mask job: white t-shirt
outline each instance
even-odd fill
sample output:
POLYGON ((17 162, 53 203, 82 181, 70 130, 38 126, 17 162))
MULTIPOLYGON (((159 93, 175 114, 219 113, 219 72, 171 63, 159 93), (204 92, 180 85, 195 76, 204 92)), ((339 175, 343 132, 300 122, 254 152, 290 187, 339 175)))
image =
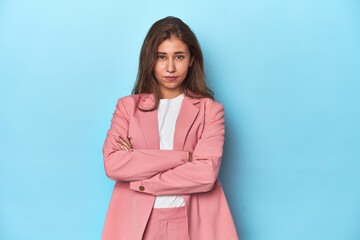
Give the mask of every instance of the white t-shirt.
MULTIPOLYGON (((171 99, 160 99, 158 110, 158 122, 160 141, 160 149, 169 150, 173 150, 173 141, 175 129, 176 121, 179 114, 183 99, 184 99, 184 92, 176 97, 171 99)), ((160 196, 156 196, 153 208, 159 208, 180 207, 185 205, 184 198, 180 195, 164 195, 160 196)))

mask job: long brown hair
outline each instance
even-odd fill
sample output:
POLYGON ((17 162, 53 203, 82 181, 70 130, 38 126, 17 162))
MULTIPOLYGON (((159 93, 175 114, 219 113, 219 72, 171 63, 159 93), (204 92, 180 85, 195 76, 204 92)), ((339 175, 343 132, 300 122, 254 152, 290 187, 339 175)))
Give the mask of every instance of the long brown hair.
POLYGON ((203 67, 203 57, 201 49, 197 39, 195 35, 189 27, 180 19, 172 16, 168 16, 155 22, 149 30, 144 40, 141 50, 139 60, 139 65, 136 82, 131 94, 149 93, 153 93, 155 97, 155 104, 152 108, 147 110, 138 108, 142 111, 152 111, 158 107, 160 96, 158 84, 154 74, 154 69, 156 62, 157 51, 158 47, 164 40, 169 39, 174 35, 186 44, 190 52, 190 58, 194 56, 193 64, 189 68, 186 77, 180 86, 180 88, 185 95, 194 98, 202 98, 204 97, 214 99, 214 92, 206 85, 206 76, 203 67), (190 95, 187 91, 188 88, 195 95, 190 95))

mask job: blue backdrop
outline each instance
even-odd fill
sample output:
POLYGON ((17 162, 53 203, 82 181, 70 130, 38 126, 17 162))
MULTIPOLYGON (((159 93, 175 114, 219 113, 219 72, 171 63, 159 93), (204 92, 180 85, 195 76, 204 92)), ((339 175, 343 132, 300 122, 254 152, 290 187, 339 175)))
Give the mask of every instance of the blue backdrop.
POLYGON ((196 34, 203 50, 209 85, 215 92, 215 99, 225 105, 226 137, 220 177, 241 240, 360 240, 360 106, 360 2, 356 0, 232 1, 113 1, 71 1, 49 0, 18 1, 0 0, 0 129, 0 239, 79 240, 100 239, 102 229, 114 182, 106 177, 103 166, 102 148, 117 99, 130 94, 136 77, 140 47, 149 28, 156 20, 171 15, 181 18, 196 34))

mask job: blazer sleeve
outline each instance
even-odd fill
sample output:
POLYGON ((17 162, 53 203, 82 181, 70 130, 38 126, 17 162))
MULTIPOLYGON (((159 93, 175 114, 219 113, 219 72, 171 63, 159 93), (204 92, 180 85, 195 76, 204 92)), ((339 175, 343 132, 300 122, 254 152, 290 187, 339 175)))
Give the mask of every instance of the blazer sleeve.
POLYGON ((126 140, 128 135, 129 119, 123 100, 119 98, 111 121, 111 125, 102 148, 105 172, 109 178, 115 181, 134 181, 142 179, 146 179, 158 173, 178 166, 188 161, 189 157, 189 152, 176 150, 144 149, 132 149, 128 151, 122 149, 117 145, 116 140, 119 141, 119 136, 126 140))
POLYGON ((136 191, 148 193, 154 195, 176 195, 189 194, 208 191, 212 189, 218 176, 218 173, 220 168, 225 134, 224 117, 224 109, 223 104, 213 101, 207 107, 203 132, 194 149, 192 162, 187 162, 177 167, 159 173, 151 177, 151 178, 130 182, 130 188, 136 191))

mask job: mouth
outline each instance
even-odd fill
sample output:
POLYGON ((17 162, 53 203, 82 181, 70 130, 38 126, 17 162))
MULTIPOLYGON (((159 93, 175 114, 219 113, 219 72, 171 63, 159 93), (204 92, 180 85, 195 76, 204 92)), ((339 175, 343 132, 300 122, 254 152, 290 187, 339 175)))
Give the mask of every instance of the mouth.
POLYGON ((173 81, 177 79, 179 77, 171 76, 164 76, 165 79, 169 81, 173 81))

